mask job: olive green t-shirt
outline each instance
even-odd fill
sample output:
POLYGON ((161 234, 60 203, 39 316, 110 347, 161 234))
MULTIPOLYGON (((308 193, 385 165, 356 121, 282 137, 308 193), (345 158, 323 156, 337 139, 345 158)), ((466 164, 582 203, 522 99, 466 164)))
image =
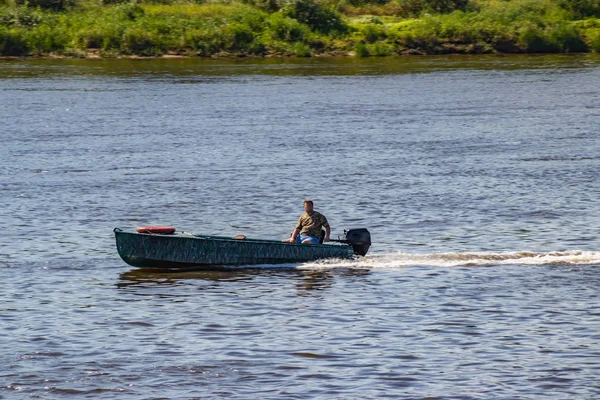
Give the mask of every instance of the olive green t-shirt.
POLYGON ((315 211, 310 215, 306 213, 300 217, 297 224, 296 229, 300 229, 300 234, 309 236, 320 237, 322 227, 329 227, 328 221, 325 216, 315 211))

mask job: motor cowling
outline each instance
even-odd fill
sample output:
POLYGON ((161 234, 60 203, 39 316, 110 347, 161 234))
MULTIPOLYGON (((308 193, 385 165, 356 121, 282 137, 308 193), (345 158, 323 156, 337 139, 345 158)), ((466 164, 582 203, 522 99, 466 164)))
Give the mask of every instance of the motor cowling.
POLYGON ((371 243, 371 239, 370 232, 365 228, 361 228, 357 229, 351 229, 347 231, 344 231, 344 239, 343 241, 351 245, 356 255, 365 256, 370 248, 371 243))

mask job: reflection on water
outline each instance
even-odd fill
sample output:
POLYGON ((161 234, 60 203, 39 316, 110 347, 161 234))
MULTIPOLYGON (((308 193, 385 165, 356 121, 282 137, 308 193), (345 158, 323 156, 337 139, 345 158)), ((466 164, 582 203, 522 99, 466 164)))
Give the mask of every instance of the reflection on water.
POLYGON ((227 284, 227 282, 248 282, 258 277, 270 276, 275 278, 288 279, 294 281, 299 294, 306 291, 321 290, 331 287, 336 277, 351 276, 359 277, 368 275, 370 271, 366 269, 343 268, 327 269, 293 269, 278 267, 266 266, 266 268, 233 268, 220 270, 176 272, 165 270, 141 269, 134 269, 120 274, 120 279, 117 284, 117 288, 141 288, 159 286, 175 286, 185 284, 187 280, 198 280, 205 281, 215 284, 227 284))
POLYGON ((118 288, 137 287, 151 287, 157 285, 178 285, 182 284, 187 280, 201 280, 215 283, 224 282, 250 281, 257 274, 261 271, 243 270, 229 269, 205 271, 194 271, 174 272, 166 270, 150 269, 134 269, 127 272, 120 274, 120 280, 117 284, 118 288))
MULTIPOLYGON (((36 59, 20 60, 0 60, 1 78, 21 78, 58 77, 62 76, 72 78, 96 76, 152 79, 166 81, 176 84, 215 84, 227 82, 231 77, 241 77, 234 82, 243 84, 253 79, 248 77, 253 75, 272 76, 345 76, 428 73, 453 70, 487 70, 491 71, 532 70, 548 70, 549 77, 560 69, 574 69, 597 68, 600 63, 599 54, 554 55, 460 55, 417 57, 394 57, 359 59, 348 57, 340 57, 287 59, 287 58, 215 60, 198 59, 140 60, 123 59, 119 60, 85 60, 77 59, 55 60, 36 59)), ((27 90, 37 91, 45 89, 32 87, 27 90)))

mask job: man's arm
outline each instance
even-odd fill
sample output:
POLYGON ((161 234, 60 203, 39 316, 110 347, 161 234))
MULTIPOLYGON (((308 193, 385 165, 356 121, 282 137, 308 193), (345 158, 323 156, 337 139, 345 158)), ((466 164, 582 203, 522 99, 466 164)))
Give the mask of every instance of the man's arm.
POLYGON ((296 228, 293 232, 291 238, 293 242, 294 240, 295 242, 296 238, 300 232, 300 229, 298 228, 296 228))
POLYGON ((297 224, 292 234, 289 238, 282 240, 285 242, 295 242, 298 235, 303 225, 303 217, 302 215, 299 219, 297 224))
POLYGON ((296 228, 293 232, 291 236, 290 237, 283 240, 283 242, 287 242, 292 243, 296 242, 296 238, 298 235, 300 231, 300 229, 296 228))
POLYGON ((331 231, 330 226, 326 217, 324 216, 322 216, 322 225, 325 229, 326 230, 326 234, 324 239, 323 242, 329 242, 330 240, 330 233, 331 231))
POLYGON ((330 234, 331 230, 329 225, 328 224, 325 228, 326 234, 324 239, 323 242, 329 242, 330 240, 330 234))

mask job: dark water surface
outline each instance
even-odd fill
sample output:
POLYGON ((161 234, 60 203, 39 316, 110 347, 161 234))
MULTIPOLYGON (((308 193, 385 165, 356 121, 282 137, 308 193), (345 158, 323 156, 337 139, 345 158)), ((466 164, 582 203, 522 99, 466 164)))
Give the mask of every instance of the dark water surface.
POLYGON ((191 60, 0 60, 0 219, 5 229, 0 238, 0 399, 126 398, 471 399, 591 399, 600 398, 600 178, 600 56, 478 57, 211 61, 191 60), (374 239, 371 256, 355 261, 334 261, 216 272, 164 273, 136 270, 124 264, 116 254, 111 228, 166 223, 196 233, 283 239, 292 230, 305 198, 311 198, 332 223, 334 236, 351 227, 369 227, 374 239))

